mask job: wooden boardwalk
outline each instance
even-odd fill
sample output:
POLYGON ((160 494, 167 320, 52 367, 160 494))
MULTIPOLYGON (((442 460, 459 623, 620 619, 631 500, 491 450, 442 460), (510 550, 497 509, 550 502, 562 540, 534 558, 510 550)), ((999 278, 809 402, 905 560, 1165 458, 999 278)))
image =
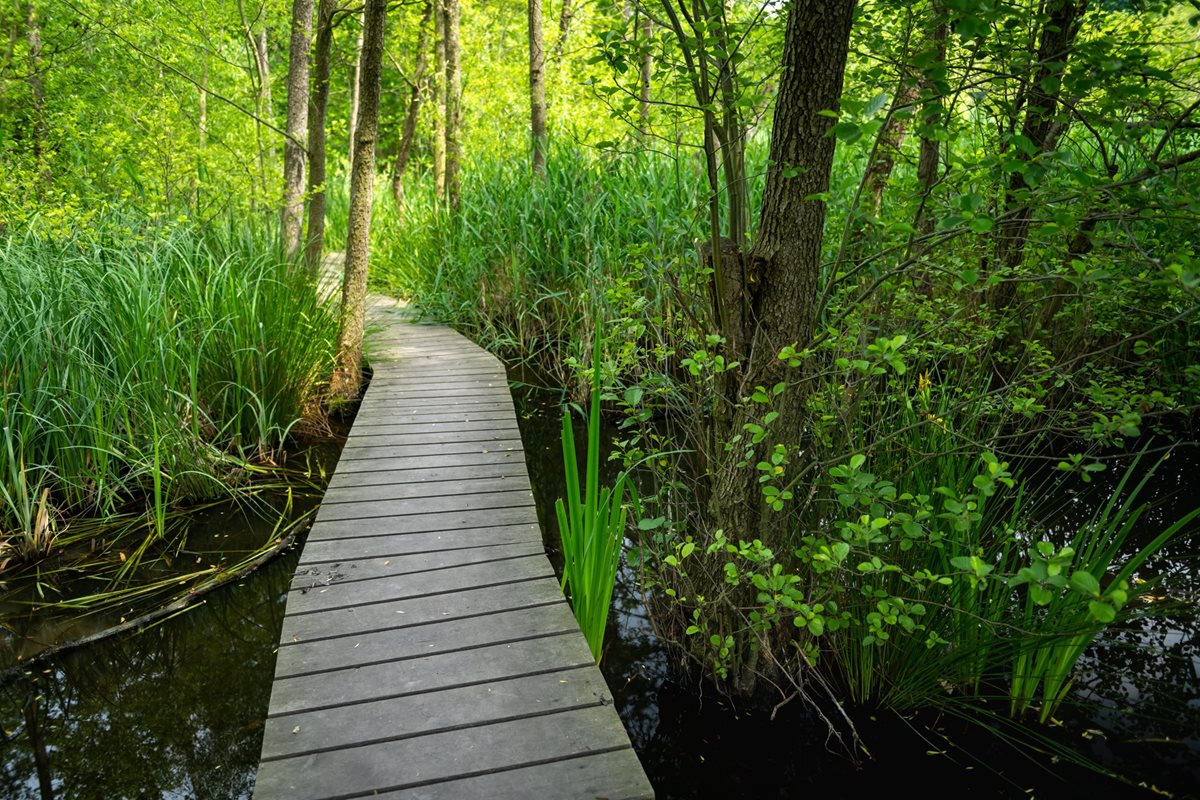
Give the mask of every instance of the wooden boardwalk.
POLYGON ((376 331, 369 337, 374 376, 306 544, 289 593, 255 792, 257 800, 305 800, 376 797, 411 800, 653 798, 653 793, 544 553, 513 406, 503 367, 495 358, 448 328, 408 324, 400 306, 374 299, 371 316, 376 331))

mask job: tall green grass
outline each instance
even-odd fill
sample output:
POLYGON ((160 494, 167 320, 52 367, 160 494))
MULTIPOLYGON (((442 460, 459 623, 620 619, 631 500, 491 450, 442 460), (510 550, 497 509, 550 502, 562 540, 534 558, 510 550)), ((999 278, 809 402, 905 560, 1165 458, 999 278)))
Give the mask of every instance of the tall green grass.
MULTIPOLYGON (((594 308, 599 306, 606 320, 630 319, 643 326, 657 319, 660 327, 683 315, 682 298, 700 296, 691 284, 696 279, 697 241, 706 238, 706 189, 696 154, 686 149, 669 154, 639 152, 612 156, 558 143, 549 149, 545 180, 532 178, 526 158, 496 151, 476 157, 463 172, 462 208, 453 214, 437 203, 428 176, 410 179, 403 210, 395 208, 389 192, 381 192, 376 214, 374 280, 380 287, 410 299, 421 312, 462 329, 487 346, 536 364, 566 385, 579 380, 567 363, 588 364, 594 308)), ((586 386, 579 384, 578 396, 586 398, 586 386)))
POLYGON ((336 330, 335 310, 320 301, 301 271, 279 261, 277 244, 251 226, 236 224, 140 230, 114 222, 93 234, 53 239, 34 229, 0 242, 0 529, 18 556, 46 550, 45 541, 35 539, 39 506, 50 518, 113 514, 142 497, 161 520, 165 506, 220 495, 245 461, 268 462, 275 458, 298 420, 319 417, 319 393, 331 367, 336 330))

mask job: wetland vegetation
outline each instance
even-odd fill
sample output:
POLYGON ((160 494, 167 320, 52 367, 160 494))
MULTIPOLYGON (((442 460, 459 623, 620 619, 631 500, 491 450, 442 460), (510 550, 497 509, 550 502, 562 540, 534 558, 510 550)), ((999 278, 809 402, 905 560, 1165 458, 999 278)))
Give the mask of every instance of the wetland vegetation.
MULTIPOLYGON (((973 721, 981 761, 993 741, 1013 743, 1035 769, 1069 778, 1080 764, 1097 771, 1087 791, 1117 795, 1139 785, 1186 797, 1197 781, 1196 703, 1195 635, 1196 411, 1199 400, 1200 12, 1194 2, 1095 0, 753 2, 702 0, 483 0, 101 3, 90 0, 27 0, 0 8, 0 296, 0 578, 7 593, 8 654, 27 658, 21 637, 83 611, 117 627, 257 565, 292 541, 326 470, 304 447, 330 437, 330 417, 351 404, 363 381, 364 290, 389 292, 504 356, 524 382, 549 387, 579 421, 590 404, 587 458, 562 491, 564 527, 607 534, 564 548, 567 595, 602 612, 609 574, 619 573, 606 650, 593 646, 611 681, 639 685, 619 654, 640 640, 673 698, 717 697, 764 720, 750 735, 781 744, 830 736, 830 757, 885 770, 870 718, 973 721), (230 502, 269 521, 254 542, 223 548, 191 530, 210 505, 230 502), (340 293, 321 289, 324 254, 346 251, 340 293), (787 725, 767 723, 762 709, 788 709, 787 725)), ((624 708, 662 796, 697 796, 652 742, 687 742, 666 725, 737 726, 722 716, 651 714, 624 708)), ((769 796, 802 779, 793 763, 739 783, 769 796)), ((1026 784, 1008 767, 996 793, 1015 797, 1026 784)))

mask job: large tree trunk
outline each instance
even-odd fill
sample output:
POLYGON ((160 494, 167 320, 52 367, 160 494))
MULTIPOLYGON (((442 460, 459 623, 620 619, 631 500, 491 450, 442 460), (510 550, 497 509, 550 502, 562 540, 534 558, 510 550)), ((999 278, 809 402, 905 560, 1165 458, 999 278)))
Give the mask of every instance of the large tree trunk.
POLYGON ((404 120, 401 137, 392 173, 392 193, 398 210, 403 206, 403 176, 409 161, 425 90, 429 24, 433 12, 434 0, 426 0, 419 30, 409 101, 404 120))
POLYGON ((293 0, 287 84, 286 138, 284 148, 284 188, 281 215, 281 226, 284 254, 289 260, 295 258, 300 251, 302 232, 305 159, 307 143, 307 118, 309 102, 309 52, 312 36, 313 0, 293 0))
POLYGON ((531 105, 530 127, 531 137, 531 163, 533 175, 545 177, 546 115, 545 82, 542 13, 542 0, 528 0, 528 32, 530 57, 529 78, 531 105))
MULTIPOLYGON (((1038 52, 1038 66, 1024 92, 1025 112, 1021 134, 1032 146, 1034 153, 1025 155, 1022 160, 1027 161, 1054 150, 1064 128, 1055 121, 1060 97, 1062 79, 1089 0, 1050 0, 1049 17, 1043 25, 1038 52)), ((1027 182, 1023 171, 1013 171, 1005 196, 1005 220, 995 228, 997 260, 1006 273, 1005 279, 995 286, 989 299, 995 309, 1007 309, 1015 301, 1017 284, 1013 272, 1022 264, 1033 215, 1034 206, 1029 197, 1032 188, 1027 182)))
POLYGON ((364 38, 360 71, 360 97, 352 163, 348 230, 336 364, 330 390, 334 398, 349 399, 358 393, 362 381, 362 357, 365 320, 365 303, 369 257, 371 210, 380 96, 380 88, 387 0, 367 0, 364 12, 364 38))
MULTIPOLYGON (((757 449, 783 444, 796 455, 803 435, 804 386, 777 356, 785 345, 805 347, 812 337, 816 317, 817 289, 826 205, 813 197, 828 191, 835 141, 829 133, 834 121, 818 112, 839 109, 854 6, 853 0, 793 0, 789 9, 783 53, 783 68, 775 108, 770 155, 757 238, 745 264, 753 334, 746 352, 732 354, 745 365, 739 395, 748 394, 755 386, 789 385, 773 406, 779 416, 770 428, 771 434, 757 449)), ((723 529, 731 540, 760 538, 779 552, 786 551, 787 513, 772 513, 764 501, 755 469, 736 466, 744 460, 754 464, 763 453, 746 454, 746 443, 735 444, 729 453, 718 456, 710 505, 712 527, 723 529)), ((761 650, 742 640, 734 678, 744 691, 752 687, 761 650)), ((721 433, 726 442, 743 433, 746 423, 760 422, 761 408, 749 403, 737 408, 727 429, 721 433)))
POLYGON ((460 202, 461 137, 461 107, 462 97, 461 54, 459 30, 460 26, 460 0, 446 0, 446 73, 447 95, 446 140, 446 189, 448 201, 452 209, 458 209, 460 202))
POLYGON ((333 29, 333 16, 338 0, 319 0, 313 61, 312 90, 308 112, 309 151, 308 156, 308 181, 307 236, 305 250, 305 258, 310 274, 317 276, 323 255, 326 206, 326 118, 328 105, 333 29))
POLYGON ((447 111, 446 92, 446 11, 445 0, 435 0, 435 47, 434 80, 435 108, 433 150, 433 166, 436 196, 439 201, 445 201, 446 145, 446 115, 447 111))
POLYGON ((358 30, 355 47, 354 66, 351 82, 351 104, 348 131, 348 153, 351 163, 353 163, 356 138, 356 130, 359 114, 362 73, 362 53, 364 45, 365 21, 365 7, 360 14, 358 30))

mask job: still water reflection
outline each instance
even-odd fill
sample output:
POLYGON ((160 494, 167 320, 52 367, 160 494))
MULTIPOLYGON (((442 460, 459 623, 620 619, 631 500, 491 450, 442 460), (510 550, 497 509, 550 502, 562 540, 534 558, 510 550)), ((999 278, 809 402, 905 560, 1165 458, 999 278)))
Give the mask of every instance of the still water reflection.
POLYGON ((136 636, 105 641, 52 660, 32 675, 6 684, 0 694, 0 719, 4 738, 0 748, 0 797, 21 800, 116 798, 249 798, 259 754, 288 582, 299 556, 291 554, 277 560, 244 581, 213 592, 197 607, 136 636))

